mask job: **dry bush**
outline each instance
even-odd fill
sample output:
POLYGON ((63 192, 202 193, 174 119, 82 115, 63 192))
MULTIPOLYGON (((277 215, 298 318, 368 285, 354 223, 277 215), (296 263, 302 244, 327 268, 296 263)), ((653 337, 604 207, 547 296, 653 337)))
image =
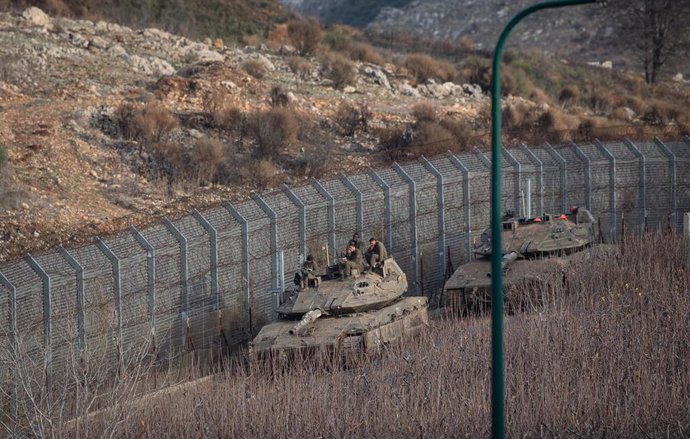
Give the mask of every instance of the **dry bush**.
POLYGON ((151 145, 150 150, 160 171, 162 177, 166 179, 169 184, 184 180, 191 174, 191 162, 188 152, 183 145, 177 142, 161 142, 151 145))
POLYGON ((334 120, 340 129, 340 134, 344 136, 353 136, 358 129, 362 129, 364 132, 368 130, 369 119, 371 118, 371 112, 368 106, 363 102, 357 105, 353 105, 347 102, 342 102, 338 107, 334 116, 334 120))
POLYGON ((178 127, 179 123, 177 119, 172 114, 161 102, 155 101, 151 101, 145 105, 139 114, 135 118, 134 122, 138 129, 139 137, 146 142, 155 143, 160 142, 165 134, 178 127))
POLYGON ((613 110, 609 116, 612 120, 623 121, 631 121, 632 118, 631 118, 629 113, 628 112, 625 107, 618 107, 613 110))
POLYGON ((243 68, 248 74, 256 79, 262 79, 266 76, 267 72, 266 66, 260 61, 256 59, 249 59, 243 64, 243 68))
POLYGON ((455 139, 455 146, 454 151, 469 151, 474 146, 473 143, 476 138, 474 131, 468 124, 461 120, 443 119, 440 123, 442 127, 451 133, 455 139))
POLYGON ((578 100, 580 96, 580 92, 578 87, 574 85, 569 85, 562 88, 559 94, 558 98, 560 102, 566 105, 572 105, 578 100))
POLYGON ((216 139, 203 138, 196 141, 192 148, 190 155, 191 162, 196 169, 197 177, 197 184, 205 182, 210 182, 214 180, 221 165, 224 159, 224 146, 222 142, 216 139))
POLYGON ((391 127, 388 127, 377 129, 376 134, 379 139, 379 144, 381 148, 387 151, 394 151, 403 149, 409 146, 412 140, 412 130, 404 126, 395 126, 391 127))
POLYGON ((280 170, 271 160, 265 159, 259 159, 246 168, 243 168, 243 172, 242 176, 245 181, 250 181, 262 187, 271 187, 276 185, 280 179, 280 170))
POLYGON ((312 18, 306 19, 294 19, 287 23, 287 33, 288 37, 301 56, 312 54, 318 46, 322 33, 320 24, 316 19, 312 18))
POLYGON ((287 59, 287 63, 291 71, 301 79, 304 80, 309 77, 311 70, 311 65, 308 60, 302 57, 298 56, 294 56, 287 59))
POLYGON ((594 88, 591 93, 589 99, 590 108, 597 112, 605 113, 610 111, 616 104, 616 99, 614 95, 609 91, 601 88, 594 88))
POLYGON ((437 120, 437 115, 435 106, 427 102, 421 102, 414 105, 411 110, 411 114, 415 119, 417 125, 418 125, 424 122, 433 122, 437 120))
POLYGON ((352 40, 350 36, 343 32, 339 30, 331 31, 324 34, 321 43, 328 47, 332 51, 344 52, 348 50, 352 44, 352 40))
POLYGON ((331 80, 335 89, 341 89, 348 85, 351 85, 355 84, 357 72, 356 67, 352 61, 337 53, 328 52, 321 56, 322 67, 324 76, 331 80))
POLYGON ((368 63, 379 65, 385 64, 385 61, 381 55, 370 45, 366 43, 355 43, 350 46, 348 51, 349 55, 352 60, 368 63))
POLYGON ((214 90, 214 91, 207 95, 203 101, 204 110, 207 113, 210 125, 216 128, 231 132, 241 128, 244 121, 244 116, 239 108, 234 105, 230 93, 224 89, 214 90))
POLYGON ((423 83, 430 79, 437 79, 443 81, 451 81, 456 77, 457 72, 454 66, 447 62, 436 59, 426 54, 418 53, 407 55, 402 64, 410 73, 417 83, 423 83))
POLYGON ((470 52, 474 50, 475 43, 474 42, 471 38, 465 35, 463 35, 457 40, 457 44, 461 51, 466 52, 470 52))
POLYGON ((641 119, 651 125, 656 126, 665 125, 678 120, 682 114, 686 114, 687 110, 673 103, 658 99, 654 99, 649 104, 648 110, 642 115, 641 119))
POLYGON ((299 122, 293 111, 285 108, 276 107, 258 114, 254 116, 253 125, 253 131, 257 144, 256 152, 258 156, 268 159, 272 159, 278 157, 282 149, 296 142, 299 129, 299 122))
POLYGON ((415 129, 415 134, 412 144, 413 152, 417 155, 426 155, 430 156, 443 153, 454 148, 456 142, 453 134, 438 122, 426 120, 418 123, 415 129))

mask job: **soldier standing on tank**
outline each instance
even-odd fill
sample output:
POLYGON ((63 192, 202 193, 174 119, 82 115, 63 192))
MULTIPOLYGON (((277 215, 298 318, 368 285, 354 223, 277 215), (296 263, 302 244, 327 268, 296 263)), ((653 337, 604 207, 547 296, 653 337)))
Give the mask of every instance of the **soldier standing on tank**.
POLYGON ((340 280, 344 280, 346 276, 351 276, 353 268, 360 271, 358 272, 363 272, 363 257, 362 252, 358 249, 352 244, 349 244, 346 253, 345 257, 341 258, 339 266, 340 270, 340 280))
POLYGON ((379 241, 372 237, 369 241, 370 245, 365 255, 366 261, 369 265, 370 270, 374 268, 384 261, 388 257, 386 249, 383 243, 379 241))

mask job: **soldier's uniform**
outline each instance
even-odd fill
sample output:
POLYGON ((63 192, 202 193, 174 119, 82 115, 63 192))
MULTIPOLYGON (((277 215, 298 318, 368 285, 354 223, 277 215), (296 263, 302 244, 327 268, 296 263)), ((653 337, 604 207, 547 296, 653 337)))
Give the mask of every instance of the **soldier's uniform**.
POLYGON ((383 261, 388 257, 386 249, 384 245, 381 241, 377 241, 373 248, 371 246, 367 249, 366 256, 366 260, 370 267, 370 269, 375 267, 379 263, 383 261))
POLYGON ((355 248, 352 252, 348 253, 345 257, 347 260, 343 263, 342 261, 340 264, 340 272, 341 278, 344 276, 350 276, 353 269, 357 269, 361 273, 363 270, 363 257, 362 253, 359 249, 355 248))

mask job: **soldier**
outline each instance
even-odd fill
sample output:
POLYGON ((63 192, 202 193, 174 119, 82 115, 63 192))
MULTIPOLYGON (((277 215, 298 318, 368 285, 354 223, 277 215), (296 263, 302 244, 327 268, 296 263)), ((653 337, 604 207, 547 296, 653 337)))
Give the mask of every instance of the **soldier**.
POLYGON ((378 241, 372 237, 369 241, 370 245, 366 253, 366 261, 369 265, 370 270, 374 268, 384 261, 388 257, 386 249, 382 242, 378 241))
POLYGON ((363 259, 362 252, 353 245, 349 243, 345 257, 341 258, 339 266, 340 270, 340 280, 344 280, 346 275, 351 277, 352 269, 356 269, 362 272, 363 270, 363 259))
POLYGON ((360 249, 358 250, 362 251, 362 242, 359 237, 358 233, 354 233, 352 236, 352 238, 349 242, 349 244, 354 244, 355 248, 360 249))
POLYGON ((570 215, 573 221, 577 224, 595 223, 596 221, 590 211, 585 208, 574 206, 570 208, 570 215))

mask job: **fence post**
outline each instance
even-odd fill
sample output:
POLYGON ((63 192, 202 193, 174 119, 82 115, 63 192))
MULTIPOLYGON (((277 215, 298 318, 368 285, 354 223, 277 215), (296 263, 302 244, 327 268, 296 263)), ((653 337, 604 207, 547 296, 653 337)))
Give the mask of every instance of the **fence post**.
POLYGON ((576 143, 571 141, 569 142, 575 153, 578 157, 586 163, 585 178, 585 199, 586 207, 590 212, 592 208, 592 201, 591 166, 591 162, 590 158, 586 154, 576 143))
POLYGON ((211 283, 211 292, 214 299, 216 311, 220 309, 220 296, 218 284, 218 248, 217 231, 213 225, 196 209, 193 209, 191 214, 206 232, 209 236, 210 265, 211 283))
POLYGON ((151 334, 154 344, 154 350, 155 348, 156 322, 155 315, 156 311, 155 306, 156 299, 155 288, 156 264, 155 262, 156 254, 155 249, 137 229, 133 225, 130 229, 133 236, 139 244, 147 253, 147 288, 148 310, 150 318, 150 326, 151 334))
POLYGON ((270 218, 271 230, 271 251, 272 283, 272 288, 278 289, 280 283, 279 277, 280 275, 279 270, 278 241, 277 218, 277 214, 263 199, 259 194, 253 192, 252 198, 255 202, 264 212, 270 218))
POLYGON ((282 184, 281 189, 285 194, 297 208, 299 212, 298 216, 299 220, 300 255, 301 254, 300 262, 303 262, 306 258, 308 250, 307 250, 306 227, 306 206, 302 201, 286 184, 282 184))
POLYGON ((63 247, 58 245, 58 251, 68 264, 75 270, 76 278, 76 290, 77 327, 79 347, 82 352, 85 348, 85 317, 84 288, 84 267, 63 247))
POLYGON ((187 323, 187 328, 185 337, 185 341, 188 340, 189 321, 188 308, 188 280, 189 276, 188 271, 188 246, 187 239, 167 217, 163 217, 163 223, 168 230, 175 238, 178 242, 180 247, 180 274, 181 280, 179 301, 180 311, 180 318, 187 323))
POLYGON ((103 254, 111 263, 113 274, 113 293, 116 311, 116 328, 117 334, 116 334, 118 357, 118 364, 122 363, 122 309, 121 278, 121 264, 120 260, 111 250, 101 238, 97 237, 95 241, 96 245, 103 254))
POLYGON ((386 237, 386 245, 388 248, 390 253, 392 254, 394 245, 393 241, 392 224, 392 209, 391 188, 383 178, 373 169, 369 169, 368 174, 381 188, 384 194, 384 214, 385 218, 384 222, 386 237))
POLYGON ((546 150, 555 160, 559 162, 560 172, 560 187, 562 202, 562 213, 568 212, 567 183, 567 162, 563 156, 554 148, 547 142, 544 145, 546 150))
POLYGON ((404 180, 408 183, 409 209, 409 220, 411 228, 411 252, 414 269, 411 283, 414 285, 414 294, 419 295, 420 265, 418 250, 418 246, 417 215, 416 183, 402 167, 396 162, 393 163, 393 168, 400 176, 404 180))
POLYGON ((444 176, 429 160, 422 156, 420 160, 423 166, 432 174, 436 177, 437 183, 438 229, 438 249, 440 269, 439 272, 442 282, 445 281, 445 276, 447 264, 446 247, 446 232, 445 209, 444 176))
MULTIPOLYGON (((16 288, 0 271, 0 284, 8 291, 9 319, 9 340, 11 344, 11 349, 15 351, 15 355, 19 353, 17 342, 16 303, 16 288)), ((18 379, 16 376, 16 367, 14 371, 15 377, 12 381, 14 390, 13 392, 14 398, 11 404, 13 417, 16 417, 18 413, 18 406, 17 402, 18 392, 18 379)))
POLYGON ((42 280, 43 304, 44 341, 46 352, 44 366, 46 387, 49 393, 51 392, 52 380, 52 315, 51 304, 52 300, 51 295, 51 280, 49 275, 40 265, 31 254, 27 254, 25 258, 26 261, 34 271, 42 280))
POLYGON ((515 211, 518 216, 525 216, 525 212, 521 212, 520 205, 521 205, 520 200, 522 185, 521 181, 522 173, 522 168, 519 162, 512 154, 509 150, 503 147, 502 149, 503 155, 509 163, 513 166, 514 172, 514 207, 515 211))
POLYGON ((344 185, 352 192, 356 199, 357 205, 356 212, 357 216, 356 221, 356 228, 357 232, 361 239, 365 239, 363 235, 364 216, 363 209, 363 194, 359 189, 347 176, 340 174, 339 178, 344 185))
POLYGON ((639 161, 639 192, 640 218, 640 230, 644 230, 647 218, 647 209, 646 202, 647 198, 646 193, 646 158, 642 151, 631 141, 627 138, 622 141, 636 156, 639 161))
POLYGON ((241 259, 242 272, 245 283, 246 290, 245 293, 247 303, 249 326, 250 333, 253 333, 253 310, 251 296, 250 274, 249 265, 249 224, 245 217, 229 202, 224 204, 225 208, 241 226, 241 243, 242 261, 241 259))
POLYGON ((604 145, 597 139, 595 139, 594 144, 609 160, 609 208, 611 212, 611 239, 614 240, 617 238, 618 224, 616 209, 617 209, 616 194, 616 159, 604 145))
POLYGON ((677 182, 676 171, 676 157, 672 150, 656 136, 654 139, 655 144, 669 160, 670 182, 669 180, 671 195, 671 216, 673 223, 673 230, 677 230, 677 190, 676 186, 677 182))
POLYGON ((544 173, 543 168, 543 163, 531 149, 524 143, 520 143, 519 147, 528 157, 535 167, 537 171, 536 179, 536 183, 538 195, 537 210, 537 216, 544 214, 544 192, 543 177, 544 173))
POLYGON ((451 162, 463 175, 463 201, 465 225, 465 233, 464 240, 466 256, 465 259, 467 263, 471 259, 472 251, 472 221, 471 216, 472 212, 471 207, 470 175, 469 170, 459 157, 449 152, 449 158, 451 162))
POLYGON ((335 199, 318 180, 312 178, 311 182, 313 186, 328 202, 328 219, 329 237, 329 241, 334 261, 339 256, 336 247, 336 240, 335 209, 335 199))

